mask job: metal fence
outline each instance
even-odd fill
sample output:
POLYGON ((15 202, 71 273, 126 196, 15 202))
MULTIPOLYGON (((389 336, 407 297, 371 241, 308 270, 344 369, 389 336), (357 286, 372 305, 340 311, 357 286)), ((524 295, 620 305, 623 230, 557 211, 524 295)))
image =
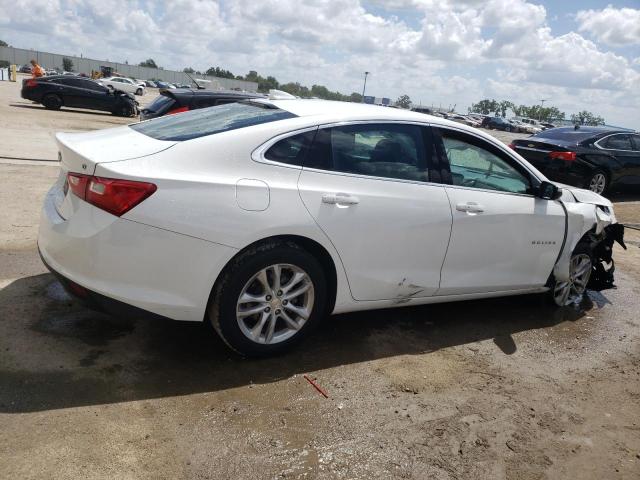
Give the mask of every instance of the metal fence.
MULTIPOLYGON (((35 59, 42 68, 63 70, 63 58, 69 58, 73 63, 73 71, 90 75, 92 71, 100 71, 102 67, 110 67, 113 71, 125 76, 144 80, 152 78, 172 83, 183 83, 190 84, 191 80, 185 73, 176 71, 143 67, 122 63, 106 61, 74 56, 9 47, 0 47, 0 60, 7 60, 10 64, 23 65, 28 64, 31 59, 35 59)), ((208 89, 238 89, 253 92, 257 91, 258 84, 254 82, 203 75, 191 75, 195 78, 209 81, 201 84, 208 89)))

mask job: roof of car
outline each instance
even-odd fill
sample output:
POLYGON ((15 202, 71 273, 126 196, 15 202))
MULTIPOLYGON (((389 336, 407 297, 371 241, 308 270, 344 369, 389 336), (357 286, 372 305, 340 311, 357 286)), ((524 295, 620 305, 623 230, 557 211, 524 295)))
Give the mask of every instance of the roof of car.
POLYGON ((577 129, 573 126, 569 127, 558 127, 553 130, 559 133, 566 132, 570 132, 577 131, 585 133, 602 134, 619 132, 622 133, 629 133, 633 131, 629 129, 611 127, 601 126, 584 126, 580 125, 577 129))
POLYGON ((478 129, 440 117, 398 108, 392 108, 368 104, 314 99, 297 99, 273 100, 258 98, 250 101, 271 105, 294 114, 299 118, 307 118, 309 124, 327 124, 348 121, 400 121, 426 123, 438 126, 450 127, 460 130, 464 130, 487 139, 493 143, 497 141, 494 137, 478 129))
POLYGON ((248 92, 240 92, 232 90, 211 90, 187 88, 175 88, 177 89, 163 90, 162 89, 161 94, 179 95, 189 95, 227 98, 231 97, 248 98, 264 98, 264 95, 248 92))

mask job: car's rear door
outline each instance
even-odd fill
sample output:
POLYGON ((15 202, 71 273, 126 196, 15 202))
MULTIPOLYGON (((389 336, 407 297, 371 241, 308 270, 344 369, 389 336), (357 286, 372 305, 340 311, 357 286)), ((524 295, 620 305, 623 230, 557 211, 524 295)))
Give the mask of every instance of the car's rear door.
POLYGON ((565 214, 560 202, 534 197, 531 173, 503 149, 479 136, 453 128, 433 127, 433 136, 437 151, 444 163, 448 162, 451 172, 451 184, 445 187, 451 206, 453 221, 449 245, 442 269, 439 295, 449 295, 527 289, 545 284, 553 268, 563 243, 565 231, 565 214))
POLYGON ((613 134, 598 141, 596 144, 600 149, 605 151, 616 158, 621 167, 618 178, 618 182, 626 184, 640 184, 640 148, 636 148, 632 134, 613 134))
POLYGON ((361 123, 325 127, 318 130, 311 150, 305 159, 298 186, 304 204, 319 226, 336 248, 344 265, 352 295, 357 300, 373 300, 394 299, 401 303, 411 297, 423 297, 433 295, 439 287, 441 266, 446 252, 451 226, 451 212, 444 185, 431 183, 427 167, 427 158, 431 152, 431 143, 425 136, 426 128, 418 125, 397 123, 361 123))

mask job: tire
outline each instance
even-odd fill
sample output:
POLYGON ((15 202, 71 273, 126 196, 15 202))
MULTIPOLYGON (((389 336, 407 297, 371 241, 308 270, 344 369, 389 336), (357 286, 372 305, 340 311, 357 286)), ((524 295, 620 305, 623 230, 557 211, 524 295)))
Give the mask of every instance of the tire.
POLYGON ((573 251, 570 262, 570 278, 569 282, 558 282, 554 277, 550 292, 552 301, 558 306, 561 307, 580 303, 584 295, 594 264, 593 253, 590 247, 584 243, 579 243, 573 251))
POLYGON ((123 102, 119 105, 118 106, 113 113, 118 116, 125 117, 130 117, 134 115, 135 110, 129 105, 123 102))
POLYGON ((225 269, 214 287, 210 304, 207 311, 207 318, 225 343, 240 355, 251 357, 264 357, 284 352, 299 342, 314 329, 326 313, 327 297, 326 277, 321 264, 315 257, 293 242, 274 241, 251 248, 236 258, 225 269), (281 282, 276 281, 276 268, 280 270, 281 282), (256 301, 242 300, 255 297, 256 301), (286 297, 301 291, 299 295, 286 297))
POLYGON ((136 95, 141 96, 143 95, 143 91, 142 88, 138 88, 140 89, 137 89, 135 93, 136 95))
POLYGON ((585 188, 599 194, 602 194, 606 192, 609 186, 609 182, 607 174, 601 170, 595 170, 589 177, 585 183, 585 188))
POLYGON ((42 98, 42 103, 46 109, 53 110, 58 110, 62 107, 63 103, 62 99, 58 95, 54 94, 47 94, 42 98))
POLYGON ((511 128, 509 127, 505 127, 505 132, 511 132, 511 128))

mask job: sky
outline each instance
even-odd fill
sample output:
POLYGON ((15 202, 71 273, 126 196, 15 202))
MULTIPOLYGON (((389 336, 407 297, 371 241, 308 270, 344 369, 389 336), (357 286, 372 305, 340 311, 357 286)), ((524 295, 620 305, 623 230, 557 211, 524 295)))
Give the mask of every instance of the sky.
POLYGON ((319 84, 342 93, 362 92, 364 71, 371 72, 367 80, 367 94, 394 98, 407 93, 415 104, 451 106, 464 113, 472 103, 487 97, 529 105, 542 101, 570 114, 585 109, 603 117, 610 124, 640 129, 640 0, 610 3, 587 0, 528 1, 524 0, 237 0, 230 1, 190 0, 153 1, 145 0, 0 0, 0 38, 14 46, 133 63, 152 58, 162 67, 179 70, 188 66, 200 71, 216 65, 242 75, 254 69, 264 76, 272 75, 282 83, 297 81, 308 86, 319 84))

